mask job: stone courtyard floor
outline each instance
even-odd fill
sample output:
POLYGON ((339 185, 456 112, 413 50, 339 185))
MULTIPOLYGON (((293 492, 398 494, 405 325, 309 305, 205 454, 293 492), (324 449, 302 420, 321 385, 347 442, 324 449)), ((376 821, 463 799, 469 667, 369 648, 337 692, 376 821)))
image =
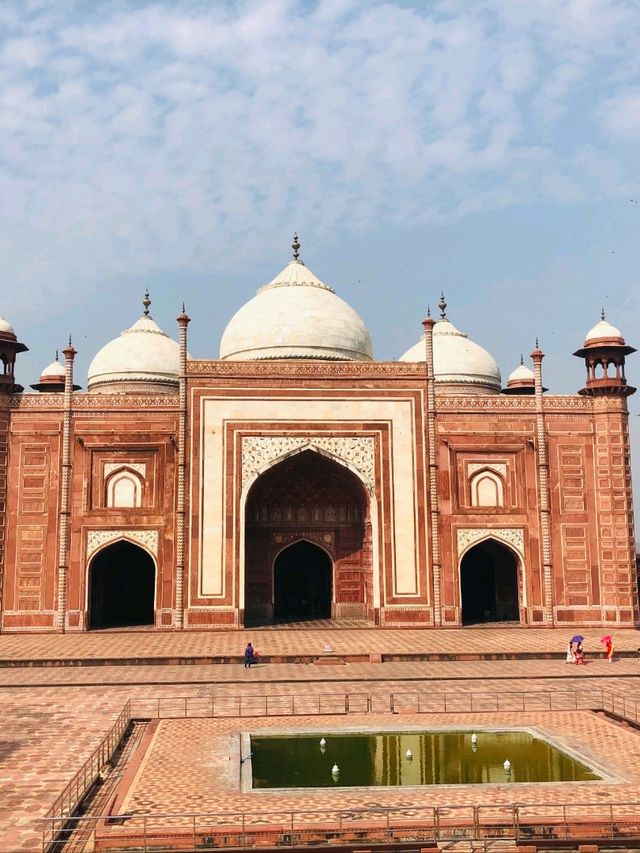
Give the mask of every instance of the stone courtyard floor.
MULTIPOLYGON (((585 636, 588 663, 584 668, 564 664, 564 651, 570 633, 566 629, 474 628, 441 631, 374 629, 353 626, 207 633, 104 632, 86 635, 0 635, 0 852, 42 850, 42 818, 71 778, 107 734, 128 699, 194 697, 222 701, 227 697, 307 698, 347 693, 372 694, 384 709, 389 694, 418 694, 431 700, 440 693, 467 698, 471 693, 487 697, 575 691, 586 697, 604 692, 639 701, 637 653, 640 633, 629 629, 613 632, 617 650, 627 655, 610 664, 600 657, 599 629, 575 629, 585 636), (297 655, 322 658, 327 643, 340 660, 355 655, 408 655, 409 659, 377 663, 360 660, 330 665, 295 661, 297 655), (239 658, 248 639, 265 654, 286 660, 245 669, 241 663, 197 662, 239 658), (46 660, 86 665, 29 666, 29 662, 46 660), (116 661, 118 665, 91 665, 91 661, 116 661), (508 659, 491 659, 504 653, 508 659)), ((640 732, 614 724, 588 711, 547 713, 542 709, 526 712, 480 710, 472 714, 351 714, 347 716, 243 718, 243 731, 268 726, 314 728, 382 724, 423 725, 452 724, 483 726, 531 723, 565 738, 618 774, 624 781, 555 784, 527 790, 527 796, 542 804, 577 798, 582 802, 640 801, 640 732)), ((149 811, 254 808, 272 808, 273 794, 210 789, 211 781, 192 772, 201 748, 198 724, 184 721, 195 732, 173 751, 168 747, 136 775, 127 805, 149 811)), ((411 796, 421 803, 500 802, 513 797, 513 790, 501 785, 479 785, 470 793, 455 787, 386 794, 391 800, 411 796)), ((291 807, 309 809, 336 804, 357 806, 372 800, 370 794, 328 791, 287 794, 285 800, 291 807)), ((217 719, 207 722, 221 733, 238 727, 239 720, 217 719)))

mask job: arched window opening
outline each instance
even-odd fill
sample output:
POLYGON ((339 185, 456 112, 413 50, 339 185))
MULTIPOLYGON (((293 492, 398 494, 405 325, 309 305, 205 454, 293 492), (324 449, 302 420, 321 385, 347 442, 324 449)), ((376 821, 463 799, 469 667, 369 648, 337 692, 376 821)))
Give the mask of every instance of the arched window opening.
POLYGON ((471 506, 484 507, 504 506, 504 486, 503 479, 495 472, 488 470, 483 470, 474 475, 471 481, 471 506))
POLYGON ((134 472, 127 468, 123 468, 113 473, 107 481, 106 488, 106 507, 114 507, 133 508, 142 506, 142 498, 143 484, 141 478, 134 472))

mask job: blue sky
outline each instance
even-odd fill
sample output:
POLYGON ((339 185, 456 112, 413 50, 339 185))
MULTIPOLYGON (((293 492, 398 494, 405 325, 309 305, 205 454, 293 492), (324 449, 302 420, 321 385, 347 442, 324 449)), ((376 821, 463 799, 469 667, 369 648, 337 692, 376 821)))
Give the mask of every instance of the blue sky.
MULTIPOLYGON (((175 317, 183 301, 192 317, 189 348, 195 357, 216 358, 221 335, 231 315, 288 261, 292 231, 300 233, 303 260, 359 312, 371 330, 376 358, 395 359, 417 340, 427 304, 434 306, 444 288, 452 321, 494 354, 505 378, 538 337, 545 352, 545 382, 553 392, 573 392, 583 385, 584 367, 572 355, 603 307, 631 344, 640 344, 638 248, 640 244, 640 5, 634 0, 445 0, 419 3, 334 0, 323 2, 40 2, 0 3, 0 255, 2 262, 1 311, 31 350, 19 358, 18 380, 28 386, 72 333, 78 352, 77 381, 86 386, 86 369, 96 350, 139 317, 143 292, 150 287, 154 319, 175 336, 175 317)), ((631 397, 636 471, 640 466, 639 404, 631 397)), ((640 386, 640 356, 629 358, 628 380, 640 386)))

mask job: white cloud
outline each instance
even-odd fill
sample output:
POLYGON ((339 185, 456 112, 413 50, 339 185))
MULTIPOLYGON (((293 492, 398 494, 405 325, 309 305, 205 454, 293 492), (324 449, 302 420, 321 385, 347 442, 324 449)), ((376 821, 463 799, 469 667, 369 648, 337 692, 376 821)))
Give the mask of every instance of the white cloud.
POLYGON ((640 87, 634 91, 622 93, 602 103, 598 111, 601 122, 606 129, 615 136, 627 141, 640 140, 640 87))
POLYGON ((442 0, 429 5, 333 0, 313 6, 283 0, 227 5, 199 2, 113 4, 10 4, 0 10, 5 42, 0 48, 0 224, 15 234, 11 275, 21 289, 42 293, 44 276, 52 293, 70 286, 70 263, 59 250, 48 263, 44 244, 36 257, 23 234, 46 233, 48 248, 74 237, 73 270, 87 285, 134 262, 139 273, 170 268, 198 271, 235 260, 229 245, 239 245, 250 232, 256 250, 293 222, 321 233, 344 227, 370 228, 379 222, 447 221, 469 213, 549 198, 573 203, 594 187, 603 194, 620 192, 632 163, 613 166, 616 140, 638 136, 640 104, 632 79, 640 25, 631 2, 576 0, 505 3, 500 0, 442 0), (610 134, 603 140, 588 126, 594 111, 610 134))

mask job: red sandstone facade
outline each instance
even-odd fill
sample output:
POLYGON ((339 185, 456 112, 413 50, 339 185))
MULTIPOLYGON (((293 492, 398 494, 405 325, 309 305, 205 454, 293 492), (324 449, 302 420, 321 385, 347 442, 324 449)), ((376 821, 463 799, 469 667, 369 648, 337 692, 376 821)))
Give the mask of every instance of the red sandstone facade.
MULTIPOLYGON (((429 412, 428 371, 424 364, 190 361, 185 375, 184 448, 180 441, 181 394, 8 393, 0 394, 0 496, 1 624, 4 631, 82 631, 91 626, 91 569, 97 554, 123 540, 145 551, 153 560, 153 623, 159 629, 229 628, 278 618, 274 608, 296 609, 286 598, 286 571, 280 605, 275 600, 274 562, 286 546, 302 541, 315 544, 330 562, 329 612, 304 611, 332 619, 356 618, 393 626, 456 626, 464 623, 463 559, 477 545, 491 540, 512 555, 517 593, 515 619, 524 625, 637 625, 638 619, 626 401, 624 392, 567 396, 433 394, 434 410, 429 412), (109 506, 109 479, 126 472, 139 483, 135 506, 109 506), (494 503, 473 498, 483 471, 498 491, 494 503), (181 503, 184 516, 184 570, 176 559, 181 503), (545 443, 548 508, 542 494, 540 441, 545 443), (184 455, 184 495, 177 488, 181 451, 184 455), (68 462, 64 460, 65 412, 68 435, 68 462), (67 509, 63 494, 65 466, 68 473, 67 509), (433 448, 429 439, 429 418, 435 426, 433 448)), ((487 612, 489 621, 505 614, 487 612)))

